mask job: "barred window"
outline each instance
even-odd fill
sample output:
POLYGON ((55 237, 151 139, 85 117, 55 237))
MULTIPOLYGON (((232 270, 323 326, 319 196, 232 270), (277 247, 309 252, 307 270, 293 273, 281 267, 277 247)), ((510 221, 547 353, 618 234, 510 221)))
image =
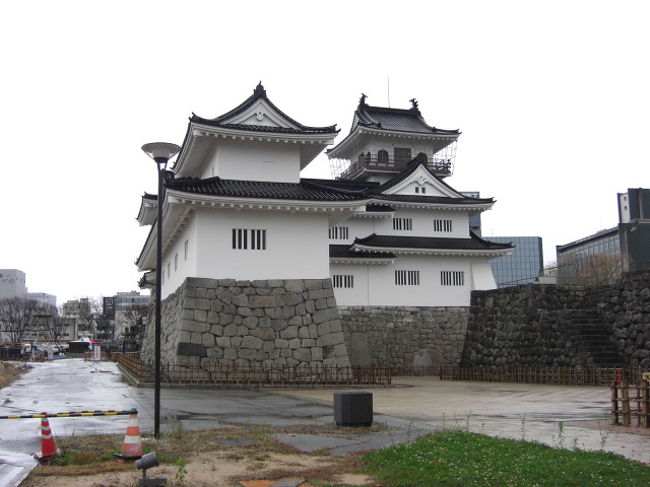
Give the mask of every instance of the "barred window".
POLYGON ((354 288, 354 275, 333 275, 333 284, 332 284, 334 288, 354 288))
POLYGON ((266 229, 232 229, 232 248, 240 250, 266 250, 266 229))
POLYGON ((395 285, 420 285, 420 271, 395 270, 395 285))
POLYGON ((345 226, 337 226, 329 228, 329 238, 332 239, 344 239, 342 240, 348 239, 349 235, 349 227, 345 226))
POLYGON ((433 222, 433 227, 434 231, 439 232, 452 232, 452 220, 450 219, 434 219, 433 222))
POLYGON ((412 218, 393 218, 392 222, 393 224, 393 230, 412 230, 413 227, 412 222, 412 218))
POLYGON ((446 286, 464 286, 464 271, 441 271, 441 285, 446 286))

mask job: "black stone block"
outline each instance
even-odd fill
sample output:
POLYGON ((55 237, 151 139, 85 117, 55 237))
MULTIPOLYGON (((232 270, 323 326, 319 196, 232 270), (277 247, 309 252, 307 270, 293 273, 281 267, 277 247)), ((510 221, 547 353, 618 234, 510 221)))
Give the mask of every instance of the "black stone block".
POLYGON ((338 426, 371 426, 373 419, 373 410, 372 393, 366 392, 348 392, 344 393, 334 393, 334 417, 335 421, 338 426))
POLYGON ((201 344, 183 343, 178 343, 177 353, 178 355, 195 356, 203 357, 207 356, 207 352, 205 346, 201 344))

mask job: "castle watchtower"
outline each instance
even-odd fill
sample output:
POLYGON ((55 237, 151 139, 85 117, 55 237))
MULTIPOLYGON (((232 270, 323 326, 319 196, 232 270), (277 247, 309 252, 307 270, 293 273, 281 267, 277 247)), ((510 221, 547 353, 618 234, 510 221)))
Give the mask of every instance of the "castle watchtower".
POLYGON ((337 179, 375 181, 383 183, 403 171, 411 161, 424 162, 429 170, 438 177, 444 178, 452 174, 457 140, 460 134, 460 130, 445 130, 430 126, 426 123, 421 114, 416 99, 410 100, 412 105, 410 109, 400 109, 370 106, 366 102, 366 95, 362 94, 354 116, 350 133, 335 147, 327 151, 333 175, 337 179))

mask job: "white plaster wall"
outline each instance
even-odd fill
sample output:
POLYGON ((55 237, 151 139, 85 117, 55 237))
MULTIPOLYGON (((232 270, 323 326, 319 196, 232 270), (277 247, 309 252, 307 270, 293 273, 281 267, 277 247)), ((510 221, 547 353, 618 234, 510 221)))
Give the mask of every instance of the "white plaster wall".
MULTIPOLYGON (((380 219, 376 220, 375 228, 374 232, 380 235, 421 236, 447 238, 469 238, 469 218, 467 212, 449 211, 433 211, 425 209, 398 209, 393 216, 396 218, 412 218, 413 222, 413 230, 393 230, 392 218, 380 219), (452 226, 452 232, 434 232, 433 225, 433 219, 450 219, 453 221, 452 226)), ((358 235, 362 237, 367 235, 358 235)))
POLYGON ((490 289, 496 287, 488 259, 453 257, 419 256, 399 256, 394 264, 384 265, 369 265, 335 264, 331 265, 331 274, 353 274, 355 278, 355 289, 335 288, 334 292, 338 305, 348 306, 359 305, 386 306, 470 306, 470 292, 475 289, 490 289), (395 270, 420 270, 420 286, 403 285, 395 285, 395 270), (441 271, 464 271, 464 286, 441 286, 441 271))
POLYGON ((473 282, 473 289, 478 290, 494 289, 497 287, 492 270, 491 266, 488 260, 476 260, 471 263, 473 282))
POLYGON ((245 210, 203 209, 197 210, 198 224, 198 254, 196 277, 202 277, 219 279, 232 278, 240 280, 273 279, 323 279, 329 277, 328 217, 324 214, 245 210), (232 249, 232 228, 257 229, 266 229, 266 250, 246 250, 232 249))
POLYGON ((363 304, 367 304, 369 300, 369 278, 371 266, 365 265, 354 265, 332 264, 330 267, 330 277, 337 275, 354 275, 354 288, 334 288, 334 293, 337 300, 337 305, 341 306, 363 304))
POLYGON ((194 277, 197 275, 198 261, 197 248, 198 250, 198 228, 196 212, 193 212, 183 230, 170 250, 164 254, 162 259, 164 274, 164 278, 161 291, 163 299, 176 290, 182 283, 186 277, 194 277), (186 260, 184 256, 184 244, 187 239, 188 243, 188 255, 186 260), (178 268, 174 270, 174 256, 178 251, 178 268), (168 274, 168 263, 170 271, 168 274))
MULTIPOLYGON (((390 221, 390 217, 382 218, 354 217, 351 217, 339 225, 347 225, 350 229, 350 237, 349 242, 352 243, 356 237, 363 238, 371 234, 376 232, 376 223, 383 220, 390 221)), ((338 241, 331 240, 330 243, 334 244, 338 241)), ((344 241, 339 243, 345 243, 344 241)))
POLYGON ((202 178, 218 176, 224 179, 285 182, 298 183, 300 178, 300 146, 296 144, 226 140, 220 139, 203 171, 202 178))

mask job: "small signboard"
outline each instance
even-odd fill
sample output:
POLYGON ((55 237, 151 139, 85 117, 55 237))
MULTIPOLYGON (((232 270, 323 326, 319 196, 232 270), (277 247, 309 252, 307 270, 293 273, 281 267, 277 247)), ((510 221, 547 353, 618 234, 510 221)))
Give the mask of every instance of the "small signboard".
POLYGON ((93 348, 93 361, 100 361, 101 359, 101 346, 97 345, 96 344, 93 348))

